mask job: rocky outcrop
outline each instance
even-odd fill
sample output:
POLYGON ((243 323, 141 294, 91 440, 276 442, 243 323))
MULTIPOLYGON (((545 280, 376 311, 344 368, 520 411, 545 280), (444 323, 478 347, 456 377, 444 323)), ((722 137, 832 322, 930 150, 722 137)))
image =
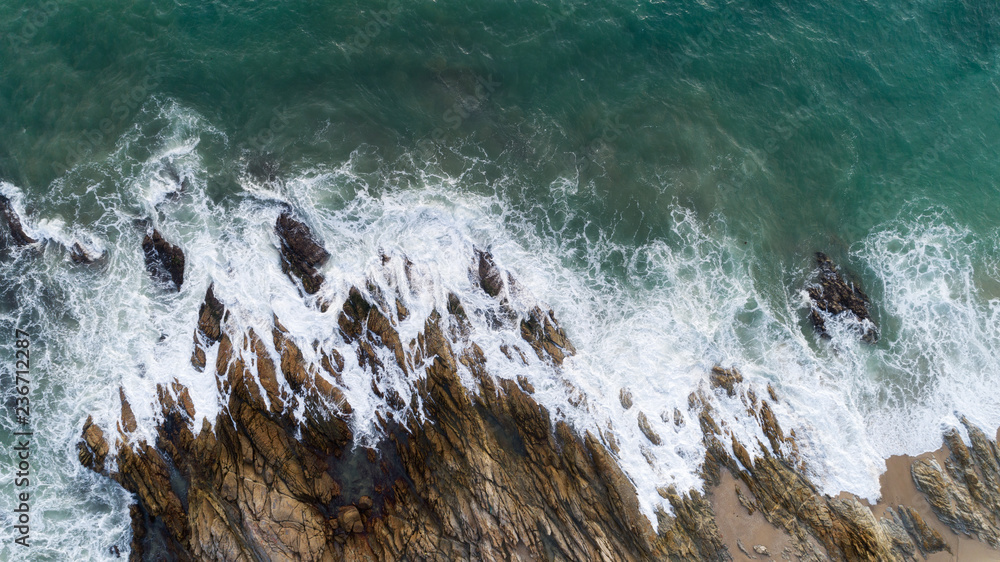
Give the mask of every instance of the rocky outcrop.
POLYGON ((28 234, 21 219, 14 207, 12 201, 7 197, 0 194, 0 214, 7 226, 9 240, 14 246, 22 247, 36 245, 36 249, 43 250, 49 246, 58 247, 65 249, 71 261, 76 264, 89 265, 104 261, 106 254, 104 250, 90 244, 86 245, 79 240, 69 242, 59 236, 52 238, 35 238, 28 234))
POLYGON ((835 316, 841 315, 849 312, 853 314, 858 323, 858 330, 863 341, 874 343, 878 338, 877 328, 869 313, 870 300, 860 287, 845 280, 830 259, 825 254, 817 252, 816 257, 819 274, 818 284, 807 288, 812 307, 810 318, 817 332, 823 336, 828 336, 825 319, 820 311, 835 316))
POLYGON ((206 366, 206 348, 221 341, 222 333, 222 322, 224 318, 225 306, 214 296, 214 284, 207 289, 205 299, 199 310, 198 326, 194 335, 194 348, 191 361, 197 370, 202 371, 206 366))
MULTIPOLYGON (((701 495, 673 495, 678 513, 663 520, 659 534, 640 512, 634 487, 598 438, 555 421, 532 397, 531 385, 492 376, 484 351, 469 336, 471 330, 462 303, 452 294, 445 314, 433 312, 418 337, 404 346, 395 330, 404 310, 352 289, 332 330, 358 348, 357 363, 372 372, 376 391, 386 393, 379 376, 394 368, 410 376, 414 391, 407 402, 397 395, 381 424, 386 438, 379 450, 355 448, 350 426, 352 410, 338 387, 347 358, 323 354, 318 364, 305 363, 304 355, 277 318, 272 337, 280 358, 272 360, 258 335, 227 333, 224 307, 209 290, 199 318, 196 340, 205 345, 217 339, 216 381, 226 402, 213 427, 196 417, 187 389, 178 383, 158 388, 162 418, 154 444, 132 438, 136 422, 123 392, 118 436, 110 439, 88 419, 78 450, 82 464, 109 475, 135 495, 133 560, 159 549, 175 560, 535 560, 539 559, 634 560, 674 558, 729 559, 720 541, 711 539, 711 510, 701 495), (472 374, 476 387, 466 388, 459 370, 472 374), (416 403, 424 404, 421 416, 412 415, 416 403)), ((572 350, 552 312, 530 312, 523 335, 527 345, 553 365, 572 350)))
POLYGON ((286 211, 279 216, 275 225, 275 231, 279 237, 282 271, 294 280, 300 281, 303 289, 307 294, 315 294, 325 279, 317 270, 329 260, 329 254, 317 241, 308 226, 294 218, 291 213, 286 211))
POLYGON ((743 382, 742 374, 737 369, 725 369, 720 366, 714 366, 711 371, 709 380, 712 388, 723 388, 730 397, 735 396, 736 392, 736 385, 743 382))
POLYGON ((163 284, 171 286, 175 290, 179 290, 183 282, 184 276, 185 259, 184 252, 178 247, 167 242, 158 230, 152 228, 152 231, 144 236, 142 243, 146 267, 152 277, 163 284))
MULTIPOLYGON (((785 436, 768 401, 757 397, 756 393, 734 369, 715 368, 711 374, 711 386, 724 388, 729 399, 738 399, 758 424, 768 443, 754 443, 761 454, 752 457, 747 444, 741 443, 726 426, 715 421, 711 398, 700 391, 691 395, 689 401, 698 413, 707 450, 704 471, 706 482, 712 486, 720 482, 720 470, 728 470, 750 490, 750 497, 740 497, 740 502, 751 512, 760 511, 774 526, 785 530, 791 538, 798 557, 805 560, 883 561, 912 559, 913 552, 930 553, 946 548, 943 540, 912 510, 902 506, 892 520, 877 520, 870 508, 853 497, 833 498, 820 493, 806 475, 793 434, 785 436)), ((776 399, 770 389, 771 400, 776 399)))
POLYGON ((28 235, 24 229, 20 218, 17 214, 10 199, 0 194, 0 210, 8 227, 9 234, 12 242, 18 246, 24 246, 36 243, 37 240, 28 235))
POLYGON ((481 288, 489 295, 494 298, 501 297, 504 289, 508 282, 505 278, 505 273, 498 268, 494 261, 492 254, 488 252, 476 249, 475 251, 476 265, 476 270, 481 288))
POLYGON ((944 441, 950 453, 942 467, 935 458, 916 460, 912 466, 912 475, 917 488, 926 495, 934 511, 940 519, 957 532, 972 536, 995 547, 1000 547, 1000 462, 996 442, 989 439, 982 430, 963 417, 961 421, 968 433, 971 443, 971 450, 963 441, 957 430, 953 428, 944 432, 944 441))
MULTIPOLYGON (((277 317, 269 334, 232 331, 225 304, 209 286, 195 329, 193 362, 214 376, 223 407, 213 423, 197 414, 189 390, 177 381, 158 386, 158 423, 153 443, 141 438, 125 391, 117 432, 107 432, 87 419, 77 450, 81 464, 110 477, 134 494, 132 560, 291 561, 382 560, 731 560, 708 497, 697 491, 657 490, 673 512, 658 511, 655 528, 641 512, 635 488, 618 465, 613 442, 557 420, 533 398, 534 388, 525 378, 499 378, 470 321, 464 302, 451 293, 445 306, 426 317, 416 338, 404 342, 397 327, 411 315, 399 298, 371 286, 351 288, 330 327, 330 336, 355 350, 348 357, 316 345, 306 350, 277 317), (371 390, 387 404, 376 416, 384 439, 374 448, 361 447, 353 434, 354 410, 343 392, 349 361, 369 373, 371 390), (215 347, 215 364, 207 366, 205 349, 215 347)), ((706 386, 691 395, 688 414, 700 423, 707 452, 703 471, 708 490, 719 482, 722 470, 729 470, 750 492, 739 501, 790 535, 801 559, 904 560, 946 548, 941 538, 916 512, 902 505, 880 521, 858 499, 825 497, 806 477, 793 432, 784 433, 776 414, 777 393, 769 386, 764 400, 736 368, 716 368, 706 375, 706 386), (738 401, 759 426, 763 441, 744 445, 715 414, 718 400, 738 401)), ((530 353, 557 373, 575 351, 552 311, 537 307, 517 313, 508 299, 514 280, 483 252, 472 260, 469 280, 517 318, 497 317, 520 331, 526 354, 508 343, 499 350, 513 361, 527 362, 530 353)), ((973 532, 990 536, 992 522, 947 509, 962 500, 985 510, 996 501, 973 482, 993 484, 999 476, 995 445, 974 435, 971 453, 954 444, 955 460, 926 489, 947 490, 940 508, 973 532)), ((644 412, 638 412, 639 429, 654 446, 670 440, 655 431, 644 412)), ((633 407, 631 393, 621 391, 622 408, 633 407)), ((684 415, 674 410, 675 423, 684 424, 684 415)))

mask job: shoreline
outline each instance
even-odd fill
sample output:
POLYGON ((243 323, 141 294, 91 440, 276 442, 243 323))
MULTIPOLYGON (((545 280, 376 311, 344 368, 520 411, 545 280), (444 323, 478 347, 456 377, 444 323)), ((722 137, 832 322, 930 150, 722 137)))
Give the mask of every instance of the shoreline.
MULTIPOLYGON (((937 449, 914 456, 895 455, 886 460, 886 470, 880 477, 880 500, 874 504, 843 491, 838 497, 853 497, 871 509, 876 519, 888 518, 887 511, 901 505, 909 506, 922 517, 929 527, 938 532, 950 549, 916 557, 931 562, 983 562, 1000 560, 1000 551, 973 537, 955 532, 937 517, 926 497, 917 490, 911 474, 911 467, 915 461, 933 457, 943 466, 945 459, 951 454, 946 444, 937 449)), ((740 502, 737 489, 746 497, 749 491, 744 484, 727 471, 723 471, 720 483, 707 491, 706 497, 712 506, 720 534, 734 561, 759 559, 799 560, 788 532, 770 523, 759 510, 751 514, 740 502), (767 549, 766 555, 756 553, 753 548, 759 545, 767 549)), ((1000 437, 1000 429, 995 436, 1000 437)))

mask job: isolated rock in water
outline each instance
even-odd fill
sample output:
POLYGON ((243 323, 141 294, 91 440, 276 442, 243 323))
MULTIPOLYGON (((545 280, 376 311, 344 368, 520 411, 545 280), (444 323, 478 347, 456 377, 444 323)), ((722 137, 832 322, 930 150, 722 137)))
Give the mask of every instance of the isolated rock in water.
POLYGON ((637 419, 638 419, 638 424, 641 431, 652 444, 657 445, 661 445, 662 441, 661 437, 654 430, 643 412, 639 412, 637 419))
POLYGON ((146 266, 153 278, 166 284, 172 283, 178 291, 183 283, 185 260, 184 252, 178 247, 166 242, 159 231, 153 229, 151 234, 147 234, 142 241, 142 246, 145 256, 146 266))
POLYGON ((280 252, 283 272, 292 277, 300 280, 306 293, 315 294, 325 279, 317 270, 328 261, 330 255, 316 240, 308 226, 292 217, 290 213, 286 211, 281 214, 276 221, 275 230, 280 240, 280 252))
POLYGON ((15 245, 24 246, 37 242, 37 240, 31 237, 24 231, 20 218, 15 211, 11 202, 7 197, 0 195, 0 210, 3 214, 6 222, 8 226, 11 238, 15 245))
POLYGON ((74 242, 69 248, 69 254, 70 258, 74 263, 87 265, 93 264, 103 259, 107 253, 103 251, 96 252, 83 246, 80 242, 74 242))
POLYGON ((171 198, 175 198, 183 192, 188 190, 190 186, 190 182, 188 178, 182 175, 175 164, 166 158, 162 160, 162 167, 158 173, 159 178, 173 187, 173 190, 169 192, 167 196, 171 198))
POLYGON ((90 256, 84 247, 79 242, 75 242, 70 248, 70 258, 74 263, 83 264, 90 264, 94 262, 96 258, 90 256))
POLYGON ((475 249, 471 277, 486 294, 496 299, 496 304, 490 309, 485 311, 488 320, 494 328, 515 323, 519 315, 514 310, 508 297, 510 293, 514 291, 514 282, 510 274, 497 266, 491 252, 475 249))
POLYGON ((206 348, 221 340, 221 325, 225 312, 225 306, 214 296, 214 283, 207 288, 205 299, 199 310, 199 318, 198 325, 194 335, 194 348, 191 361, 198 371, 203 371, 206 366, 206 348))
POLYGON ((198 328, 201 334, 210 342, 218 342, 221 338, 221 323, 225 310, 224 305, 214 296, 214 283, 207 288, 205 299, 199 310, 199 319, 198 328))
POLYGON ((806 289, 813 304, 810 318, 816 330, 824 337, 828 337, 824 319, 820 310, 834 316, 850 311, 858 319, 862 340, 873 344, 878 338, 877 328, 869 313, 870 300, 860 287, 846 281, 840 274, 831 260, 823 253, 817 252, 816 256, 819 269, 819 285, 806 289))
POLYGON ((484 291, 492 297, 496 298, 502 293, 505 284, 503 272, 496 265, 490 252, 482 251, 477 249, 475 252, 478 263, 478 275, 480 285, 484 291))

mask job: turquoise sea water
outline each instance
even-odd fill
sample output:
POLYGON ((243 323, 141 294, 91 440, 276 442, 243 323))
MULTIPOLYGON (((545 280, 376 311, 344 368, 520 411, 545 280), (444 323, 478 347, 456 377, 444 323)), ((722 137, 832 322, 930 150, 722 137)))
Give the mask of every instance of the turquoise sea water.
MULTIPOLYGON (((1000 402, 994 391, 1000 367, 1000 75, 997 68, 1000 6, 988 1, 816 2, 487 2, 51 1, 0 4, 0 192, 14 200, 30 230, 53 241, 38 252, 6 248, 0 256, 2 344, 12 359, 14 327, 31 331, 38 352, 32 398, 38 473, 30 559, 104 559, 128 548, 127 494, 76 465, 75 441, 89 412, 113 434, 119 384, 140 404, 182 368, 198 304, 210 280, 246 311, 247 325, 286 305, 269 231, 279 201, 287 201, 315 227, 334 255, 328 276, 345 286, 369 273, 381 250, 422 258, 436 284, 457 291, 466 249, 491 246, 498 260, 562 318, 582 355, 562 374, 591 398, 582 411, 553 389, 547 404, 582 428, 621 417, 618 389, 635 386, 653 389, 638 405, 652 414, 682 406, 711 364, 737 365, 754 381, 774 383, 787 398, 783 421, 810 434, 805 456, 827 492, 847 489, 874 498, 882 457, 936 447, 942 425, 964 414, 994 429, 1000 422, 1000 402), (826 251, 865 287, 883 336, 875 347, 854 342, 846 329, 827 342, 814 336, 800 292, 811 277, 814 251, 826 251), (149 219, 190 254, 187 287, 178 295, 159 293, 143 271, 136 219, 149 219), (107 251, 103 266, 75 266, 58 242, 107 251), (246 278, 273 272, 266 283, 246 278)), ((636 425, 622 422, 623 459, 650 514, 657 484, 699 485, 692 472, 701 455, 693 425, 644 458, 636 425)), ((13 460, 0 453, 0 519, 7 537, 14 503, 13 460)), ((13 404, 10 360, 4 359, 1 392, 13 404)), ((0 444, 9 452, 14 419, 5 413, 0 444)), ((5 539, 0 559, 19 560, 23 553, 5 539)))

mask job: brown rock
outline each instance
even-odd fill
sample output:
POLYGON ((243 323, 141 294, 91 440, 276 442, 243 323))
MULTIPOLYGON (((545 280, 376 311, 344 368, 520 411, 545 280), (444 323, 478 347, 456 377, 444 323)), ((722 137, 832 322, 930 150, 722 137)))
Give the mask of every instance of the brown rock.
POLYGON ((898 506, 898 515, 906 531, 912 538, 914 543, 922 554, 926 555, 943 550, 951 551, 950 547, 946 544, 940 534, 926 524, 921 516, 912 508, 905 506, 898 506))
POLYGON ((123 388, 120 387, 119 391, 121 406, 121 424, 122 430, 126 433, 131 433, 135 431, 137 427, 137 423, 128 401, 125 396, 123 388))
POLYGON ((217 342, 221 340, 221 323, 223 319, 225 311, 224 305, 218 300, 214 294, 214 283, 209 285, 204 301, 199 310, 198 332, 209 342, 217 342))
POLYGON ((356 533, 363 532, 364 528, 362 521, 361 515, 357 507, 353 506, 344 506, 338 509, 338 520, 340 528, 356 533))
POLYGON ((26 246, 37 242, 37 240, 29 236, 24 230, 20 218, 15 211, 11 202, 7 197, 0 195, 0 211, 3 215, 9 230, 10 237, 14 244, 18 246, 26 246))
POLYGON ((488 294, 492 297, 497 297, 502 293, 505 283, 504 284, 503 274, 496 265, 491 254, 477 249, 475 252, 478 263, 478 274, 480 287, 488 294))
POLYGON ((528 343, 542 361, 547 359, 556 365, 561 365, 567 356, 575 354, 575 350, 567 338, 564 331, 555 321, 552 311, 544 312, 536 306, 526 318, 521 321, 521 336, 528 343))
POLYGON ((628 410, 632 407, 633 403, 632 395, 631 391, 626 388, 620 389, 619 398, 621 404, 624 409, 628 410))
POLYGON ((104 433, 99 427, 94 424, 92 416, 88 416, 83 428, 82 435, 82 442, 78 444, 78 456, 82 465, 96 472, 100 473, 104 472, 105 466, 104 462, 109 451, 109 446, 104 437, 104 433))
POLYGON ((183 282, 185 262, 184 252, 178 247, 166 242, 158 230, 153 229, 151 233, 146 235, 143 239, 142 244, 147 269, 153 278, 165 284, 171 284, 175 290, 179 290, 183 282))
POLYGON ((823 311, 835 316, 851 311, 858 321, 861 337, 865 342, 874 343, 878 338, 878 332, 869 313, 869 298, 857 285, 848 282, 842 277, 833 263, 825 254, 817 252, 816 256, 819 273, 819 285, 806 288, 813 306, 810 318, 815 328, 822 336, 827 337, 825 321, 818 311, 823 311))
POLYGON ((358 501, 358 508, 362 511, 367 511, 373 508, 373 499, 369 496, 366 495, 361 497, 358 501))
POLYGON ((725 369, 720 366, 714 366, 709 377, 710 383, 713 388, 724 388, 730 397, 735 396, 735 390, 736 384, 743 382, 743 377, 741 373, 734 368, 730 369, 725 369))
POLYGON ((1000 528, 996 521, 995 508, 1000 502, 1000 491, 995 486, 982 484, 995 481, 997 460, 995 443, 986 438, 980 429, 963 418, 974 448, 969 450, 955 429, 944 432, 944 440, 951 452, 943 468, 935 459, 917 459, 910 468, 917 489, 924 493, 936 515, 956 532, 974 536, 996 548, 1000 546, 1000 528))
POLYGON ((100 260, 104 257, 104 253, 94 253, 86 248, 79 242, 74 242, 69 248, 70 260, 77 264, 82 264, 86 265, 93 264, 100 260))
POLYGON ((308 294, 315 294, 325 279, 317 270, 329 260, 329 254, 318 242, 307 225, 294 218, 289 212, 285 210, 278 218, 275 225, 275 230, 279 238, 282 269, 289 277, 299 280, 302 284, 303 290, 308 294))
POLYGON ((638 417, 638 424, 640 429, 649 441, 655 445, 662 445, 662 440, 658 434, 653 430, 646 416, 643 412, 639 412, 638 417))

